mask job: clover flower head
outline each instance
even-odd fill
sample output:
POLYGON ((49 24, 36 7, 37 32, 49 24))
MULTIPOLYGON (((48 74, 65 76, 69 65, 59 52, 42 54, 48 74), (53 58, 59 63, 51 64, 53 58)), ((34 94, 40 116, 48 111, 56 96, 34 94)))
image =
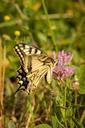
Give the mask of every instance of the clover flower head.
POLYGON ((70 63, 72 59, 73 55, 72 54, 68 52, 64 52, 64 50, 62 50, 62 51, 58 53, 58 65, 66 65, 70 63))
POLYGON ((53 74, 54 79, 61 80, 66 78, 74 74, 75 70, 73 67, 68 66, 70 63, 72 59, 73 55, 70 53, 62 51, 61 50, 58 54, 58 62, 56 66, 54 68, 52 72, 53 74))

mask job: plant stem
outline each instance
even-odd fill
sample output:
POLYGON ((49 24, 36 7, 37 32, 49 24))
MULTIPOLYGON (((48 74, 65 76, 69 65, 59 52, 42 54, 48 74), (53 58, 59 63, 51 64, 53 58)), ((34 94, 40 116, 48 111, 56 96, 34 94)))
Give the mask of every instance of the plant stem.
POLYGON ((56 44, 54 34, 52 29, 51 28, 51 22, 50 22, 47 10, 45 3, 45 2, 46 1, 42 0, 42 3, 45 14, 47 19, 48 25, 50 31, 53 44, 54 48, 54 50, 58 51, 57 47, 56 49, 56 44))
MULTIPOLYGON (((66 84, 65 89, 64 102, 64 107, 66 107, 66 99, 67 89, 67 85, 66 84)), ((65 110, 65 116, 64 117, 65 121, 65 125, 67 128, 66 117, 66 108, 65 110)))

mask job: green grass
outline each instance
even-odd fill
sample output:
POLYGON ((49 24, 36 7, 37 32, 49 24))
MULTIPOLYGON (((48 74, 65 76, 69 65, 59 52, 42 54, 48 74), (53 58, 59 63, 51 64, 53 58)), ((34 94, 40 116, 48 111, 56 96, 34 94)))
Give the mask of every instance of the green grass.
POLYGON ((84 0, 75 1, 69 0, 70 1, 58 0, 24 0, 12 1, 8 0, 6 1, 1 0, 0 3, 0 62, 0 128, 47 128, 85 128, 85 4, 84 0), (28 95, 26 92, 22 91, 18 92, 15 96, 13 95, 18 87, 16 78, 17 72, 18 67, 19 68, 20 64, 19 60, 14 51, 14 47, 18 42, 23 42, 29 44, 36 45, 48 54, 49 56, 53 54, 53 51, 56 51, 56 56, 60 50, 70 51, 73 55, 72 65, 76 68, 75 76, 68 78, 65 83, 61 83, 58 81, 53 79, 51 85, 49 85, 44 81, 42 80, 38 87, 33 94, 28 95), (73 80, 74 82, 74 87, 73 84, 73 80))

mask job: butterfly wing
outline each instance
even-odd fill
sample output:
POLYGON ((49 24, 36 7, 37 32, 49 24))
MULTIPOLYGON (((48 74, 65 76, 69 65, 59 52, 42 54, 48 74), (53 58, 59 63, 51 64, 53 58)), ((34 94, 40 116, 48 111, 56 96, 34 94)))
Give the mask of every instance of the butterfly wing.
POLYGON ((32 64, 32 56, 38 56, 42 54, 42 51, 38 48, 34 46, 20 43, 21 44, 17 44, 15 47, 15 50, 18 55, 20 59, 21 63, 26 71, 27 72, 31 72, 32 64))
POLYGON ((47 54, 43 52, 38 48, 34 47, 36 46, 32 46, 25 44, 19 44, 15 46, 15 50, 17 53, 20 59, 21 63, 22 66, 27 75, 26 76, 27 80, 28 78, 29 84, 28 89, 28 90, 32 90, 33 89, 29 89, 29 88, 33 88, 37 87, 37 86, 42 78, 46 75, 47 76, 47 80, 48 82, 51 76, 52 76, 51 71, 54 64, 55 63, 53 59, 49 57, 48 56, 47 54))
POLYGON ((33 64, 32 68, 32 72, 31 73, 27 75, 28 80, 29 79, 32 91, 33 90, 37 87, 37 86, 42 78, 47 74, 48 70, 48 66, 44 65, 42 61, 38 60, 38 57, 33 57, 32 62, 32 66, 33 64))

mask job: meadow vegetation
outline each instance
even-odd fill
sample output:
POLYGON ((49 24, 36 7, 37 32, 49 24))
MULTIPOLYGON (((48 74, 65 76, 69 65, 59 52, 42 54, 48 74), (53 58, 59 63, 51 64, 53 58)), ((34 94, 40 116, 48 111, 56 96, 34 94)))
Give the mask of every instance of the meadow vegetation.
POLYGON ((85 128, 85 1, 83 0, 0 0, 0 128, 85 128), (32 95, 28 95, 25 91, 20 91, 15 95, 13 95, 18 88, 16 76, 17 76, 17 71, 20 66, 20 61, 16 54, 14 50, 14 46, 20 42, 37 46, 47 53, 50 56, 56 55, 56 60, 58 57, 58 53, 63 50, 67 52, 70 52, 73 56, 72 60, 70 65, 75 68, 75 74, 65 79, 64 82, 57 80, 53 79, 51 84, 46 83, 46 81, 42 80, 38 87, 32 95))

